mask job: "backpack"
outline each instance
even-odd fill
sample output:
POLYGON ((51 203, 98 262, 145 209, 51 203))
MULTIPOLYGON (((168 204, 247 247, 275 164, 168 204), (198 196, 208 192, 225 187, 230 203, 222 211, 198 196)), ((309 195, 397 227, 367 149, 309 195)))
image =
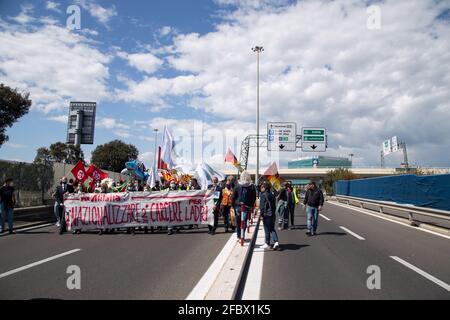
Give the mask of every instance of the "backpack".
POLYGON ((248 186, 241 186, 240 189, 239 199, 239 203, 243 203, 244 205, 249 206, 252 200, 251 197, 251 191, 252 185, 248 186))

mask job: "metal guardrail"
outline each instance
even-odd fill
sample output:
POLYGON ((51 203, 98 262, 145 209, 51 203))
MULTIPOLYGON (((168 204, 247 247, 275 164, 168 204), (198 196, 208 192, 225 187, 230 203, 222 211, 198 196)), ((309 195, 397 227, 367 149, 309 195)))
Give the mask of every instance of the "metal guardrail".
POLYGON ((354 197, 346 196, 334 196, 338 202, 347 202, 348 205, 351 205, 350 202, 354 202, 358 203, 360 207, 364 209, 364 205, 367 204, 378 206, 380 213, 385 213, 383 209, 392 209, 408 213, 409 220, 412 225, 416 225, 413 215, 418 215, 430 217, 450 221, 450 211, 441 210, 422 207, 411 206, 386 202, 354 197))

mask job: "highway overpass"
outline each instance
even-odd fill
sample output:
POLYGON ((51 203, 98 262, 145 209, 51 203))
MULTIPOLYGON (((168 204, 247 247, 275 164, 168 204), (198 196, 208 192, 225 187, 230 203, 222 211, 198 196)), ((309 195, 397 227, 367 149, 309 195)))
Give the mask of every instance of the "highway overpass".
MULTIPOLYGON (((324 177, 327 173, 327 172, 338 168, 322 167, 318 167, 316 168, 298 168, 292 169, 282 168, 278 170, 281 177, 287 180, 298 179, 319 179, 324 177)), ((361 178, 369 178, 374 177, 387 176, 401 173, 406 169, 400 168, 392 168, 363 167, 359 168, 350 168, 352 172, 356 174, 361 178)), ((448 173, 450 172, 450 168, 421 168, 422 171, 427 172, 438 174, 448 173)), ((224 170, 223 172, 227 174, 232 174, 236 176, 237 170, 224 170)), ((248 172, 254 176, 255 172, 255 169, 248 169, 248 172)), ((260 174, 264 173, 264 169, 262 169, 260 174)))

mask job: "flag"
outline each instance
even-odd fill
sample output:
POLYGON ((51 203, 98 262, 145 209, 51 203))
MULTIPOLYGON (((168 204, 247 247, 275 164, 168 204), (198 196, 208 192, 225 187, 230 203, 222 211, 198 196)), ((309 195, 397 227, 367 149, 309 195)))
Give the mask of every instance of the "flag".
POLYGON ((147 180, 147 184, 152 188, 156 185, 156 181, 159 181, 161 183, 159 175, 155 167, 152 167, 151 169, 149 178, 147 180))
POLYGON ((195 172, 202 190, 206 190, 208 187, 212 182, 213 177, 217 177, 219 181, 225 180, 226 176, 226 175, 214 169, 206 163, 202 163, 202 164, 197 165, 195 172))
POLYGON ((268 180, 275 189, 278 190, 281 188, 281 179, 278 172, 277 166, 275 162, 273 162, 271 166, 270 165, 264 173, 264 175, 265 177, 266 175, 268 180))
POLYGON ((240 171, 243 171, 243 169, 239 163, 237 159, 229 147, 228 150, 224 160, 225 163, 230 163, 234 166, 240 171))
POLYGON ((174 139, 172 135, 167 128, 166 126, 164 129, 164 134, 161 147, 160 152, 159 166, 158 169, 166 169, 166 170, 174 166, 172 155, 175 144, 174 139))
POLYGON ((108 174, 105 172, 96 167, 94 164, 91 164, 86 172, 86 174, 90 177, 95 181, 100 181, 104 179, 108 178, 108 174))
POLYGON ((85 168, 83 163, 80 159, 71 171, 72 175, 74 176, 76 180, 82 183, 88 178, 88 176, 85 170, 85 168))

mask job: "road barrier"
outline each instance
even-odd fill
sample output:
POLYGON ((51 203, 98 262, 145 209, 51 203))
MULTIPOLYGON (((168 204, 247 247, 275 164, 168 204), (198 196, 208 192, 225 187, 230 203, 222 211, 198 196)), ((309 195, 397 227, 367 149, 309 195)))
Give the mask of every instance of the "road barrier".
POLYGON ((450 211, 447 211, 435 209, 405 205, 387 202, 354 197, 346 196, 339 196, 339 195, 334 198, 339 202, 346 202, 347 205, 352 205, 352 203, 356 203, 360 208, 365 209, 365 205, 370 205, 378 207, 378 211, 383 214, 390 214, 386 213, 385 209, 390 209, 408 213, 408 219, 411 225, 417 226, 418 225, 414 218, 414 215, 424 216, 432 218, 441 219, 446 221, 450 221, 450 211))

